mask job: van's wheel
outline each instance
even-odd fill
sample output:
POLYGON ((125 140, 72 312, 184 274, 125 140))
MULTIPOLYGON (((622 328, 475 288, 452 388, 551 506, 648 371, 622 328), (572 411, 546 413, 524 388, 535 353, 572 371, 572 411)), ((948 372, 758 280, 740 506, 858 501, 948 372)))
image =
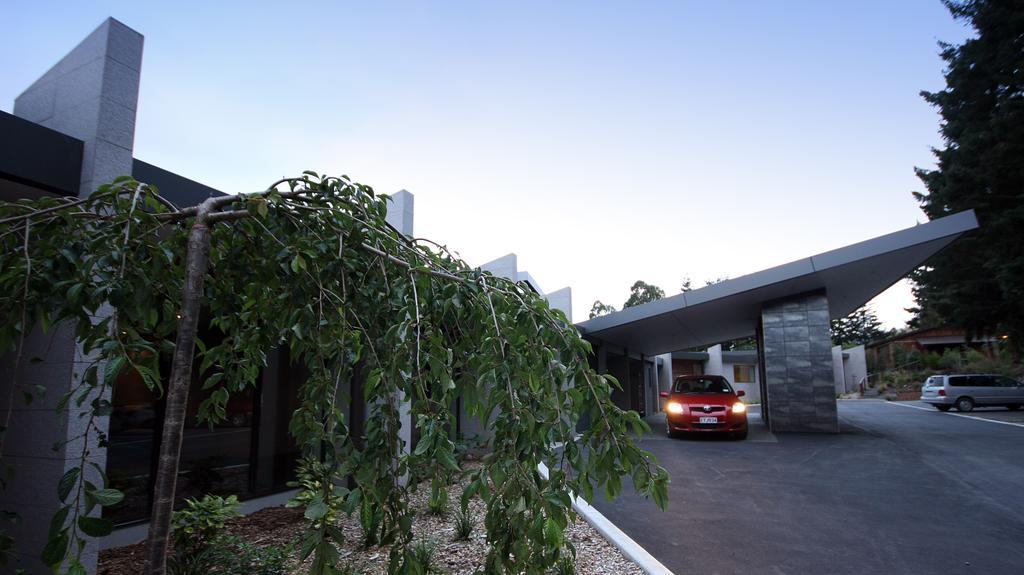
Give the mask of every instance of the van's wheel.
POLYGON ((956 402, 956 407, 958 411, 963 412, 969 412, 973 410, 974 406, 974 402, 971 398, 967 397, 960 397, 956 402))
POLYGON ((943 412, 948 412, 951 408, 953 406, 947 405, 935 405, 934 407, 939 410, 943 412))

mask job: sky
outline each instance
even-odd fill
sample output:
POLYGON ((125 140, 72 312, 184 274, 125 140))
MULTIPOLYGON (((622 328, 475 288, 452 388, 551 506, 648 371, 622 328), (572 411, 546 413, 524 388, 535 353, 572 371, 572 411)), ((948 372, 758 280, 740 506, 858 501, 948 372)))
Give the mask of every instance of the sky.
MULTIPOLYGON (((479 2, 117 2, 9 0, 3 10, 9 23, 0 39, 0 109, 11 112, 15 97, 110 15, 146 36, 134 151, 137 158, 230 193, 259 191, 276 179, 306 170, 349 176, 384 193, 405 189, 415 194, 415 234, 446 244, 475 266, 512 252, 546 292, 572 286, 574 320, 585 319, 595 299, 620 308, 636 279, 660 286, 671 296, 688 277, 697 288, 709 279, 740 276, 926 221, 911 193, 924 189, 913 169, 935 167, 931 148, 941 145, 938 114, 918 94, 945 86, 937 41, 960 43, 971 33, 936 0, 871 1, 479 2)), ((871 302, 886 327, 901 327, 912 299, 904 281, 871 302)))

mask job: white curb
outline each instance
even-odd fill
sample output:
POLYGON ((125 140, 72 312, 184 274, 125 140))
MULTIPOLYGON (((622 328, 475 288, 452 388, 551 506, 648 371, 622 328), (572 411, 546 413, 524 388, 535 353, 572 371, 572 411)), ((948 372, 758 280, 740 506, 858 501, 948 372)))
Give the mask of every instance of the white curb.
MULTIPOLYGON (((643 572, 649 575, 674 575, 672 572, 602 514, 583 499, 579 497, 573 497, 573 507, 586 521, 627 558, 634 562, 643 572)), ((548 469, 542 462, 537 468, 544 478, 548 478, 548 469)))

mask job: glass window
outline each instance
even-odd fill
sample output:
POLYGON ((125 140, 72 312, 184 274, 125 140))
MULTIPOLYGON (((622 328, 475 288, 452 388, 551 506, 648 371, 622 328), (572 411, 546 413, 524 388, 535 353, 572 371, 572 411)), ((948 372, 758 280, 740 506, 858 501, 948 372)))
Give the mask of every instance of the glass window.
POLYGON ((1003 376, 999 376, 994 378, 994 385, 998 387, 1010 388, 1019 386, 1019 382, 1009 377, 1003 376))
POLYGON ((950 376, 948 379, 949 385, 954 386, 966 386, 970 385, 966 376, 950 376))
POLYGON ((754 370, 754 366, 750 365, 733 365, 734 378, 734 382, 739 383, 752 383, 755 381, 754 370))
POLYGON ((732 389, 724 378, 681 378, 676 381, 675 392, 680 393, 732 393, 732 389))
POLYGON ((107 457, 107 469, 110 486, 123 492, 126 496, 120 504, 103 508, 103 516, 116 524, 145 518, 150 513, 150 478, 154 459, 150 459, 155 443, 154 439, 162 413, 162 402, 158 402, 156 393, 147 387, 138 373, 133 370, 124 370, 117 378, 113 387, 111 402, 113 407, 109 422, 107 457))
POLYGON ((991 387, 997 384, 992 376, 979 375, 975 375, 968 378, 968 385, 972 387, 991 387))

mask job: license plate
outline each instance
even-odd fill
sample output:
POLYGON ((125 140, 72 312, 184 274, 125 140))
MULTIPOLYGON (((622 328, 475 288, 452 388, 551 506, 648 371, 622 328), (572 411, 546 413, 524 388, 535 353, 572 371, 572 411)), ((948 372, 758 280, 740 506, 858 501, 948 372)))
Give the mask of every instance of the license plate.
POLYGON ((700 417, 699 419, 699 423, 704 424, 714 424, 718 423, 718 421, 717 417, 700 417))

